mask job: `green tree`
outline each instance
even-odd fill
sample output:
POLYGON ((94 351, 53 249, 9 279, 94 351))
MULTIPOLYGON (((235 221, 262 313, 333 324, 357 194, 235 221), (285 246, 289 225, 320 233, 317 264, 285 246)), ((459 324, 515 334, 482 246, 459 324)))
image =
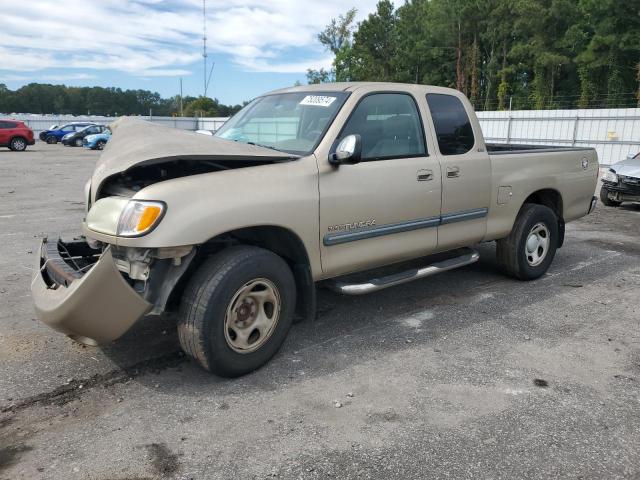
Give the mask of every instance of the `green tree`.
MULTIPOLYGON (((354 22, 357 11, 355 8, 350 8, 345 15, 340 15, 337 19, 333 18, 323 31, 318 34, 318 39, 323 46, 334 54, 333 71, 328 75, 337 81, 346 81, 350 79, 351 57, 351 48, 352 32, 354 28, 354 22)), ((308 78, 313 79, 308 83, 321 83, 314 81, 319 78, 323 81, 318 71, 310 70, 311 75, 308 74, 308 78)))
POLYGON ((317 84, 330 82, 334 80, 332 72, 328 71, 323 68, 318 69, 320 70, 308 69, 306 75, 308 84, 317 84))
POLYGON ((335 80, 369 80, 425 83, 457 88, 468 96, 477 109, 506 109, 513 100, 513 108, 551 108, 607 105, 611 106, 632 105, 640 100, 640 13, 637 1, 623 3, 616 0, 407 0, 395 10, 389 1, 380 1, 374 12, 353 29, 351 41, 335 41, 339 19, 330 24, 321 34, 322 43, 334 53, 335 80))
POLYGON ((376 12, 371 14, 360 23, 353 37, 351 74, 354 80, 392 81, 395 77, 396 72, 395 63, 395 58, 397 51, 396 13, 390 0, 382 0, 377 4, 376 12))
POLYGON ((201 96, 196 99, 189 102, 184 108, 184 112, 185 116, 213 117, 218 116, 219 112, 217 101, 208 97, 201 96))

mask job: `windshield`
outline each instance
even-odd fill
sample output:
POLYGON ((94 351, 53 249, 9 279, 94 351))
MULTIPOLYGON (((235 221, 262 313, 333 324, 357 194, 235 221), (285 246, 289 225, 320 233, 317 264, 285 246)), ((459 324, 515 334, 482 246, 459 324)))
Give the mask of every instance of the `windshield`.
POLYGON ((214 135, 220 138, 264 146, 287 152, 304 155, 311 153, 315 148, 346 99, 348 94, 344 92, 301 92, 269 95, 255 99, 222 126, 214 135))

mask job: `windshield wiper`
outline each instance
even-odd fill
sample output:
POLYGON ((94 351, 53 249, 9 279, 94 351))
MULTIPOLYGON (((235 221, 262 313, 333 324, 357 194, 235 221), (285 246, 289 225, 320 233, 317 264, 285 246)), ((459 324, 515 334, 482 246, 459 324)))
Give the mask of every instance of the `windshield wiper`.
POLYGON ((283 151, 272 146, 266 145, 261 144, 253 142, 245 142, 248 144, 252 145, 266 148, 280 152, 282 152, 283 151))

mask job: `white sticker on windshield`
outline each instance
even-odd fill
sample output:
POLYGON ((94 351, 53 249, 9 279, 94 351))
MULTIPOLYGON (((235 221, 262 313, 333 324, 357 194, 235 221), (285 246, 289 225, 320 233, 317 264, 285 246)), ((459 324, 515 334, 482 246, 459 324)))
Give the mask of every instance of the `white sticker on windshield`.
POLYGON ((300 103, 300 105, 315 106, 327 107, 331 105, 336 99, 336 97, 327 96, 307 95, 300 103))

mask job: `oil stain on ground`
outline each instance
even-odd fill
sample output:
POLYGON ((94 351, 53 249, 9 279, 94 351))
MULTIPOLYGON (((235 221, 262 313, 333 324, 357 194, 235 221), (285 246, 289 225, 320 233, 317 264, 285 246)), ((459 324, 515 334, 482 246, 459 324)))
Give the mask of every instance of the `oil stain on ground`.
POLYGON ((146 445, 146 447, 151 458, 151 464, 155 474, 156 474, 163 478, 176 474, 180 467, 179 456, 170 450, 166 444, 162 443, 153 443, 146 445))
POLYGON ((22 453, 33 450, 31 446, 23 444, 18 444, 5 447, 0 447, 0 471, 16 463, 22 453))

